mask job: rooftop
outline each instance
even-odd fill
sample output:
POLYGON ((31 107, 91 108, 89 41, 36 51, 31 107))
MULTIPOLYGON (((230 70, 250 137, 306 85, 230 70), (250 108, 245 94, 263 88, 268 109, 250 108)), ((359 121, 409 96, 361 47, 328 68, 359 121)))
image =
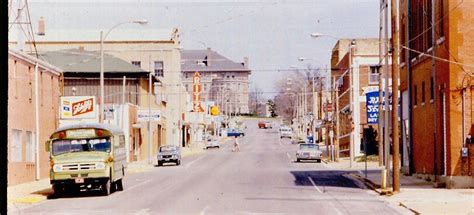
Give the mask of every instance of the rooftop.
MULTIPOLYGON (((39 58, 56 66, 62 69, 66 73, 100 73, 100 52, 96 51, 88 51, 76 49, 68 49, 64 50, 45 52, 39 53, 39 58)), ((119 58, 106 54, 104 54, 104 73, 124 73, 147 74, 147 72, 139 67, 129 63, 119 58)))
POLYGON ((206 72, 216 71, 214 72, 225 71, 246 71, 251 72, 243 63, 238 63, 231 60, 223 56, 215 51, 208 49, 204 50, 181 50, 182 71, 189 71, 193 72, 198 71, 206 72))

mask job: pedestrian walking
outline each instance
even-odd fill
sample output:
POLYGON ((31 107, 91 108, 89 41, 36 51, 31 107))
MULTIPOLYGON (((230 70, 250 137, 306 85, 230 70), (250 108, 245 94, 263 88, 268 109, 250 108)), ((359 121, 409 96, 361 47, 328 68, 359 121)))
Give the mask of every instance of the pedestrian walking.
POLYGON ((240 152, 240 147, 239 143, 238 138, 237 136, 234 136, 234 146, 232 150, 233 152, 237 151, 240 152))

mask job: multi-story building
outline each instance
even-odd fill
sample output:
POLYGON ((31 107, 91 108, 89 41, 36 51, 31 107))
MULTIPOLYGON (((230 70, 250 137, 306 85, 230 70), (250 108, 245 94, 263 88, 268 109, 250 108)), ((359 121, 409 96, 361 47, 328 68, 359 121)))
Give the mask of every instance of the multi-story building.
POLYGON ((402 169, 406 172, 422 175, 440 185, 444 184, 448 187, 474 187, 474 144, 466 140, 474 135, 473 108, 473 74, 471 65, 474 60, 474 34, 473 21, 474 2, 457 0, 447 1, 442 0, 428 1, 418 1, 400 0, 400 62, 402 122, 401 128, 403 151, 407 151, 402 160, 402 169))
POLYGON ((182 71, 183 83, 188 93, 192 94, 193 76, 195 72, 199 72, 201 76, 202 92, 203 101, 211 100, 216 102, 222 112, 234 114, 249 114, 249 76, 251 71, 248 67, 248 58, 244 58, 244 62, 238 63, 231 60, 208 48, 207 50, 181 50, 182 64, 182 71))
MULTIPOLYGON (((155 99, 150 99, 153 104, 150 104, 152 109, 159 109, 166 104, 165 111, 160 115, 167 121, 163 125, 154 123, 150 131, 156 134, 159 130, 163 130, 166 144, 171 144, 176 145, 180 143, 181 133, 181 116, 186 110, 186 101, 188 96, 185 92, 181 80, 180 49, 179 34, 177 29, 123 29, 117 28, 107 34, 103 44, 104 52, 138 66, 151 73, 160 80, 153 83, 155 89, 160 89, 158 95, 163 95, 157 97, 159 101, 155 102, 155 99)), ((100 30, 78 30, 76 29, 50 30, 42 28, 35 38, 35 46, 30 42, 26 43, 25 50, 31 52, 35 49, 42 51, 51 51, 69 49, 83 49, 89 51, 99 51, 101 46, 100 37, 100 30)), ((141 138, 148 146, 148 132, 146 126, 142 126, 141 138)), ((141 96, 141 108, 147 108, 149 102, 147 96, 141 96)), ((9 41, 10 45, 15 46, 17 41, 9 41)), ((148 152, 143 152, 143 154, 148 154, 148 152)), ((38 26, 45 26, 41 24, 38 26)))
POLYGON ((338 96, 336 99, 338 110, 337 117, 339 118, 337 138, 339 141, 339 149, 341 154, 346 155, 350 153, 356 156, 361 154, 361 140, 364 128, 371 126, 376 129, 378 125, 367 121, 366 96, 366 92, 373 91, 378 91, 379 79, 379 39, 339 39, 332 50, 331 65, 331 76, 334 81, 338 91, 338 96), (350 152, 350 144, 352 144, 353 152, 350 152))
POLYGON ((58 128, 58 119, 59 97, 61 95, 63 86, 62 75, 62 70, 46 62, 21 52, 9 48, 8 53, 8 134, 8 186, 33 181, 36 179, 48 178, 50 166, 49 159, 49 155, 45 150, 44 142, 49 139, 50 134, 58 128))

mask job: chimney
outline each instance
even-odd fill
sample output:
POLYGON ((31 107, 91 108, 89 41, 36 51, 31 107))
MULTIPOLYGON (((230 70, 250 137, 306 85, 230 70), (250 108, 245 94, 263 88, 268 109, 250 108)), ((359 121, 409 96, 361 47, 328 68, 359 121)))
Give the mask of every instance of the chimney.
POLYGON ((208 67, 211 66, 212 56, 212 51, 210 47, 208 47, 207 50, 207 65, 208 67))
POLYGON ((36 34, 43 36, 45 35, 45 24, 44 17, 41 16, 39 20, 38 27, 38 33, 36 34))
POLYGON ((249 61, 248 63, 248 57, 244 57, 244 62, 242 64, 246 70, 247 68, 248 70, 248 65, 249 61))

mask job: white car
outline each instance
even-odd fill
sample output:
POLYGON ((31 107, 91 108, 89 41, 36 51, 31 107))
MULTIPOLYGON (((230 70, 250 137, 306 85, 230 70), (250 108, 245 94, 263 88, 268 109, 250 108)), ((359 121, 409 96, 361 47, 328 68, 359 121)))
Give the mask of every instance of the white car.
POLYGON ((315 144, 309 144, 303 143, 305 144, 299 144, 299 149, 296 153, 297 162, 299 162, 302 160, 315 160, 320 163, 322 159, 322 152, 319 148, 319 145, 315 144))
POLYGON ((220 147, 218 141, 214 139, 210 138, 211 139, 208 139, 206 143, 206 147, 205 147, 206 149, 213 148, 218 148, 220 147))
POLYGON ((289 138, 291 139, 293 132, 292 134, 292 129, 288 127, 284 126, 285 127, 281 127, 280 130, 280 138, 289 138))

